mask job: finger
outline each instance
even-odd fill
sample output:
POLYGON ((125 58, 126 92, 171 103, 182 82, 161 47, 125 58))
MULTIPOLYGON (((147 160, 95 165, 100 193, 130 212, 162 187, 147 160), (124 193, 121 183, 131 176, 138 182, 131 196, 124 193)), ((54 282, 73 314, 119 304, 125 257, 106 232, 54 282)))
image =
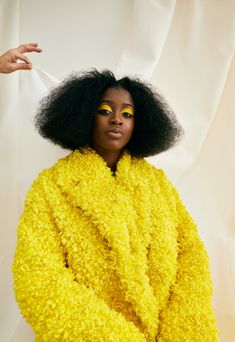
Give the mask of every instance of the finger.
POLYGON ((42 49, 36 46, 32 45, 22 45, 18 47, 17 50, 22 53, 31 52, 42 52, 42 49))
POLYGON ((16 48, 20 53, 33 52, 41 52, 42 50, 43 49, 39 48, 37 43, 30 43, 28 44, 23 44, 19 46, 16 48))
POLYGON ((32 64, 30 63, 31 64, 23 63, 15 63, 12 67, 12 71, 21 70, 31 70, 32 68, 32 64))
POLYGON ((38 43, 35 42, 31 43, 33 42, 29 43, 25 43, 21 45, 29 45, 38 46, 38 43))
POLYGON ((31 62, 27 56, 18 52, 17 51, 14 55, 14 59, 16 63, 17 59, 18 59, 25 62, 25 63, 30 64, 31 64, 31 62))

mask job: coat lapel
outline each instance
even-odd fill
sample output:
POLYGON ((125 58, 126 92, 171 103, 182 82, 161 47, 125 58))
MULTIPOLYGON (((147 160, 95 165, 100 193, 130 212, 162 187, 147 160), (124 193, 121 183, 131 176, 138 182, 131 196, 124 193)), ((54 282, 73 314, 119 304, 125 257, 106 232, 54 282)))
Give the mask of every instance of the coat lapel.
POLYGON ((60 160, 55 166, 55 179, 65 196, 67 196, 73 206, 82 208, 84 215, 88 217, 99 230, 103 238, 107 240, 112 252, 111 256, 116 267, 116 272, 121 282, 125 295, 126 300, 131 303, 136 314, 142 322, 144 328, 152 337, 156 333, 158 316, 158 304, 146 273, 147 269, 147 252, 150 236, 150 213, 151 209, 150 188, 146 177, 144 177, 144 165, 145 161, 138 161, 126 153, 123 154, 117 165, 116 177, 113 177, 110 170, 102 159, 96 152, 91 149, 86 149, 81 152, 76 150, 65 158, 60 160))

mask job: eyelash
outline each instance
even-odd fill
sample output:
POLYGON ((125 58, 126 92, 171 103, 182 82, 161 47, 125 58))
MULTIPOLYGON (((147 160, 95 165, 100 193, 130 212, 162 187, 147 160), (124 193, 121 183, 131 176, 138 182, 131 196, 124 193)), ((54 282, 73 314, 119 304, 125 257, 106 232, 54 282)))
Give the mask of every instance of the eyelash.
POLYGON ((106 109, 101 109, 97 111, 99 112, 98 113, 103 115, 107 115, 111 113, 112 112, 106 109))
MULTIPOLYGON (((98 110, 98 113, 102 115, 108 115, 112 113, 112 112, 106 109, 102 109, 98 110)), ((123 117, 128 118, 132 118, 133 116, 133 115, 127 112, 122 112, 123 117)))
POLYGON ((127 118, 132 118, 133 116, 133 115, 127 112, 122 112, 122 115, 127 118), (125 115, 126 116, 123 115, 124 113, 125 115))

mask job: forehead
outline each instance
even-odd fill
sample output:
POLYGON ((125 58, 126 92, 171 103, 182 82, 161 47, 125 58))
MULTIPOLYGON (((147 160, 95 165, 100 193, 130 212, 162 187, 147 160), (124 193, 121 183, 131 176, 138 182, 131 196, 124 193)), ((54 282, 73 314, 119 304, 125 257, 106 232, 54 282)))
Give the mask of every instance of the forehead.
POLYGON ((130 104, 130 105, 134 106, 134 103, 131 95, 126 89, 120 88, 108 88, 103 94, 101 98, 101 102, 104 101, 110 101, 118 103, 130 104))

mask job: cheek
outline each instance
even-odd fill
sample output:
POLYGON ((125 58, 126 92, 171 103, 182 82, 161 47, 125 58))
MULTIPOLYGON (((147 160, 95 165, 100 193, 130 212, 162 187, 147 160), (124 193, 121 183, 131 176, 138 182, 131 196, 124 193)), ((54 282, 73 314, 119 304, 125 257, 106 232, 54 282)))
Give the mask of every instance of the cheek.
POLYGON ((105 120, 106 118, 101 116, 97 116, 95 119, 94 123, 93 132, 94 134, 98 133, 102 131, 106 125, 106 120, 105 120))
POLYGON ((132 121, 128 123, 127 128, 128 131, 130 135, 132 135, 134 128, 134 120, 132 120, 132 121))
POLYGON ((108 121, 106 116, 97 116, 95 119, 94 123, 93 132, 93 142, 99 144, 106 141, 105 131, 107 130, 108 121))

